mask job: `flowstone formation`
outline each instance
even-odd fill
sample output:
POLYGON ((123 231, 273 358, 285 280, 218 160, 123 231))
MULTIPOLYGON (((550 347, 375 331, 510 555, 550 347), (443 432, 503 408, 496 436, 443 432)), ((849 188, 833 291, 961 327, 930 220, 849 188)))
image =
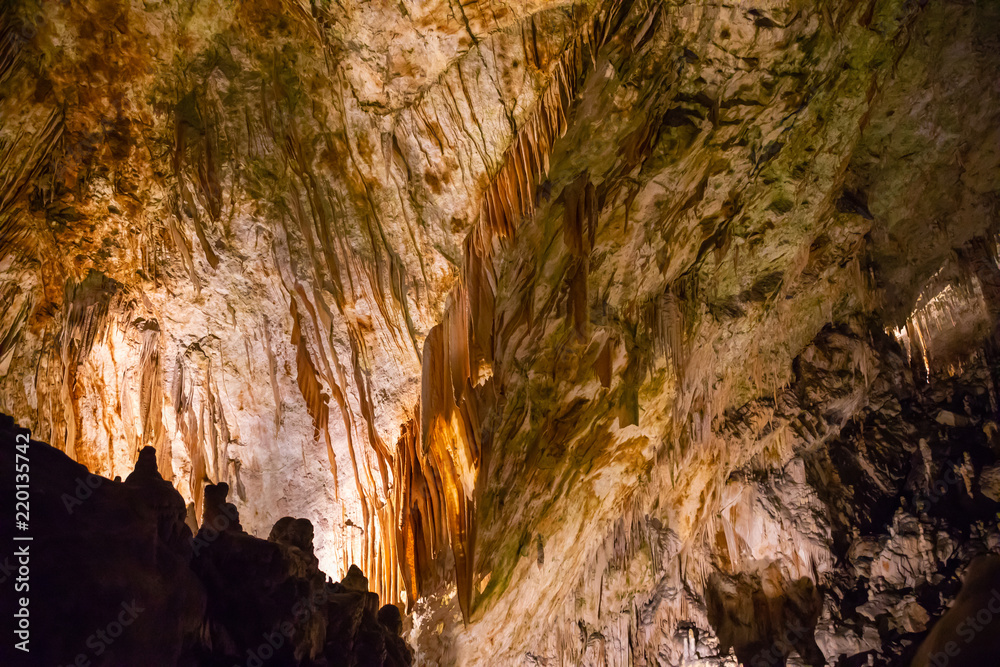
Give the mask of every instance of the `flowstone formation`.
MULTIPOLYGON (((1000 270, 996 261, 1000 172, 1000 4, 882 0, 711 4, 676 0, 508 0, 365 2, 271 0, 135 3, 118 0, 15 0, 0 12, 0 407, 73 459, 109 478, 151 468, 179 492, 189 530, 226 522, 217 549, 234 549, 255 534, 253 562, 283 562, 305 583, 317 567, 400 608, 365 609, 409 638, 419 665, 492 665, 906 665, 953 598, 973 558, 997 551, 1000 270)), ((213 646, 250 641, 239 615, 262 597, 247 587, 240 604, 206 610, 213 646)), ((194 570, 219 591, 241 584, 196 556, 194 570)), ((167 493, 156 511, 175 526, 183 508, 167 493)), ((300 647, 317 650, 319 626, 301 627, 300 647)))

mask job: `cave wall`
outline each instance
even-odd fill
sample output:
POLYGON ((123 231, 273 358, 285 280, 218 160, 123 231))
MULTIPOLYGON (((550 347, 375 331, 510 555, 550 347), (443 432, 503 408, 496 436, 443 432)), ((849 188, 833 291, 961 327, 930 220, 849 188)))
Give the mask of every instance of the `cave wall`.
MULTIPOLYGON (((789 582, 806 575, 818 583, 834 576, 830 517, 815 526, 816 498, 773 499, 763 506, 727 480, 738 471, 782 471, 802 448, 819 446, 837 434, 806 413, 792 432, 774 425, 773 408, 753 415, 741 438, 730 437, 727 414, 780 394, 792 381, 802 354, 826 326, 862 319, 864 330, 896 327, 923 341, 910 349, 919 384, 927 377, 926 363, 955 373, 957 357, 968 362, 994 321, 978 279, 969 279, 968 247, 992 237, 996 217, 995 176, 963 167, 965 149, 985 164, 996 164, 995 104, 959 103, 963 81, 995 81, 996 66, 980 28, 996 18, 991 8, 873 4, 818 11, 720 16, 688 5, 663 15, 645 54, 609 42, 604 77, 587 80, 563 150, 556 144, 550 176, 552 198, 504 257, 510 281, 499 294, 493 382, 505 383, 499 417, 487 425, 493 446, 479 511, 481 624, 442 640, 431 636, 428 653, 484 665, 497 650, 512 664, 645 664, 660 652, 679 661, 677 627, 708 629, 704 596, 714 571, 755 572, 773 561, 789 582), (579 177, 596 184, 597 218, 588 247, 590 306, 583 331, 574 315, 575 235, 567 229, 589 204, 574 204, 579 177), (744 25, 738 59, 718 44, 744 25), (733 564, 735 546, 745 539, 753 545, 746 565, 733 564), (636 133, 628 123, 654 109, 636 133), (631 555, 650 541, 652 554, 631 555)), ((845 405, 814 389, 843 419, 860 417, 869 377, 877 374, 878 354, 857 358, 855 396, 845 405)), ((879 636, 868 650, 886 641, 885 659, 899 659, 890 640, 879 636)), ((642 42, 625 24, 623 44, 642 42)), ((432 603, 428 623, 447 617, 432 603)), ((851 656, 867 649, 840 645, 851 656)))
POLYGON ((3 409, 95 471, 111 476, 127 471, 141 445, 157 446, 163 472, 200 511, 200 489, 209 481, 233 484, 247 526, 259 534, 292 509, 317 521, 320 556, 331 573, 357 561, 391 598, 399 596, 391 515, 394 444, 400 424, 413 417, 420 389, 422 338, 441 315, 446 294, 457 277, 463 239, 478 210, 478 195, 520 119, 550 82, 552 61, 573 34, 575 12, 539 5, 455 15, 448 7, 304 7, 294 3, 5 3, 2 114, 4 143, 3 256, 3 409))
MULTIPOLYGON (((312 519, 322 566, 335 577, 356 561, 384 599, 408 601, 416 656, 430 664, 643 664, 725 654, 735 635, 725 620, 732 591, 795 591, 797 613, 820 629, 819 650, 860 655, 886 642, 886 661, 906 647, 861 626, 847 634, 834 611, 832 581, 863 576, 843 564, 854 526, 881 536, 895 520, 842 512, 855 499, 828 481, 854 424, 961 376, 986 424, 1000 282, 995 275, 996 192, 1000 186, 998 11, 993 3, 879 1, 718 5, 683 2, 368 3, 226 2, 149 4, 89 1, 12 4, 5 10, 0 75, 0 294, 0 408, 93 470, 112 477, 129 469, 142 445, 157 446, 160 469, 199 514, 205 483, 230 483, 246 529, 260 535, 285 513, 312 519), (819 608, 797 583, 804 577, 824 593, 819 608), (803 379, 803 367, 838 376, 803 379)), ((875 458, 912 457, 915 433, 936 421, 908 413, 886 429, 897 433, 875 458)), ((901 469, 866 481, 884 502, 902 497, 901 469)), ((996 548, 985 533, 969 543, 996 548)))

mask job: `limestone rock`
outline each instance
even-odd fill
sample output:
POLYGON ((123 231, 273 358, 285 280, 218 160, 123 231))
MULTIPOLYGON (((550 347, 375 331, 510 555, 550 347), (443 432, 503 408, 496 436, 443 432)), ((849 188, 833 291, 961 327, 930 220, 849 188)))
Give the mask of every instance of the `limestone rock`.
POLYGON ((983 468, 981 472, 979 480, 980 491, 985 496, 993 501, 1000 502, 1000 465, 983 468))
MULTIPOLYGON (((742 3, 530 0, 439 2, 8 0, 0 9, 0 406, 75 462, 111 481, 80 506, 81 519, 50 516, 55 555, 71 543, 90 553, 108 543, 107 563, 54 573, 59 584, 117 596, 133 576, 175 612, 148 645, 170 659, 246 661, 275 622, 293 624, 274 661, 406 663, 406 646, 377 620, 380 606, 405 603, 407 636, 421 665, 734 665, 730 646, 745 657, 804 617, 815 640, 772 657, 853 665, 905 663, 921 638, 958 592, 957 572, 979 553, 997 550, 1000 354, 997 198, 1000 191, 1000 10, 996 2, 841 1, 742 3), (292 613, 293 599, 304 593, 322 598, 302 619, 292 613), (120 560, 122 571, 108 582, 89 581, 120 560)), ((60 494, 79 472, 61 462, 51 472, 60 494)), ((84 629, 74 624, 51 648, 62 652, 84 629)))
POLYGON ((341 582, 345 589, 352 591, 368 593, 368 580, 356 565, 352 565, 341 582))

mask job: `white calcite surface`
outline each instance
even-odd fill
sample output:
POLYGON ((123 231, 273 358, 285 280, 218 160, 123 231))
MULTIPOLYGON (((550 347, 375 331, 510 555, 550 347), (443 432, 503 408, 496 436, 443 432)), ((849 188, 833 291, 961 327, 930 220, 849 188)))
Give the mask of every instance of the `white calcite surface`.
POLYGON ((122 0, 18 1, 3 15, 0 92, 0 409, 97 473, 126 476, 143 446, 156 446, 160 471, 200 516, 205 485, 227 482, 246 531, 264 538, 283 515, 310 519, 321 569, 339 580, 356 563, 383 600, 406 606, 408 638, 421 665, 733 665, 755 654, 902 659, 946 606, 967 561, 979 551, 996 550, 996 391, 990 374, 1000 296, 995 224, 1000 178, 1000 16, 992 3, 830 2, 735 3, 515 0, 361 2, 273 0, 138 3, 122 0))

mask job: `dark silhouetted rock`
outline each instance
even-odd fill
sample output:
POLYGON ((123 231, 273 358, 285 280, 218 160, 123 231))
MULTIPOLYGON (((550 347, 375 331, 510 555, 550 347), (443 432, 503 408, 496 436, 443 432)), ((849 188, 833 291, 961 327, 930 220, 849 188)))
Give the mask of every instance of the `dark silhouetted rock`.
POLYGON ((378 611, 378 619, 385 627, 398 636, 402 634, 402 616, 398 606, 391 604, 386 604, 378 611))
MULTIPOLYGON (((29 588, 31 621, 30 657, 14 651, 9 621, 2 621, 5 639, 0 645, 0 665, 72 665, 82 655, 79 664, 163 667, 195 664, 207 601, 204 588, 190 567, 191 537, 181 514, 172 518, 173 510, 185 506, 178 492, 158 484, 158 474, 145 468, 146 458, 141 456, 137 471, 123 484, 88 473, 86 468, 45 443, 32 441, 28 450, 31 475, 29 542, 30 564, 29 588)), ((6 416, 0 424, 0 488, 4 497, 14 498, 15 428, 6 416)), ((14 559, 13 503, 5 504, 0 528, 0 563, 14 559)), ((12 619, 16 600, 8 580, 0 597, 3 619, 12 619)))
MULTIPOLYGON (((367 592, 367 580, 354 565, 344 579, 363 590, 349 590, 340 583, 328 584, 314 554, 312 525, 308 520, 286 517, 276 523, 268 541, 244 533, 235 505, 227 501, 228 484, 209 485, 205 488, 203 522, 194 538, 188 524, 193 511, 157 470, 155 449, 143 448, 126 482, 114 482, 92 474, 57 450, 41 442, 31 442, 29 454, 32 473, 30 563, 31 654, 27 662, 8 639, 0 647, 0 665, 54 665, 87 664, 104 667, 227 667, 258 664, 285 667, 407 667, 413 663, 409 649, 398 635, 399 623, 391 627, 380 621, 378 595, 367 592)), ((0 489, 6 497, 14 497, 15 428, 11 419, 0 415, 0 489)), ((0 523, 3 564, 15 557, 10 550, 14 541, 12 516, 0 523)), ((0 598, 3 617, 12 620, 17 599, 5 592, 0 598)))
POLYGON ((934 626, 912 662, 912 667, 981 667, 1000 663, 1000 556, 992 555, 978 558, 970 564, 960 593, 948 611, 934 626))
POLYGON ((340 583, 350 591, 368 592, 368 580, 356 565, 351 565, 347 573, 340 583))

